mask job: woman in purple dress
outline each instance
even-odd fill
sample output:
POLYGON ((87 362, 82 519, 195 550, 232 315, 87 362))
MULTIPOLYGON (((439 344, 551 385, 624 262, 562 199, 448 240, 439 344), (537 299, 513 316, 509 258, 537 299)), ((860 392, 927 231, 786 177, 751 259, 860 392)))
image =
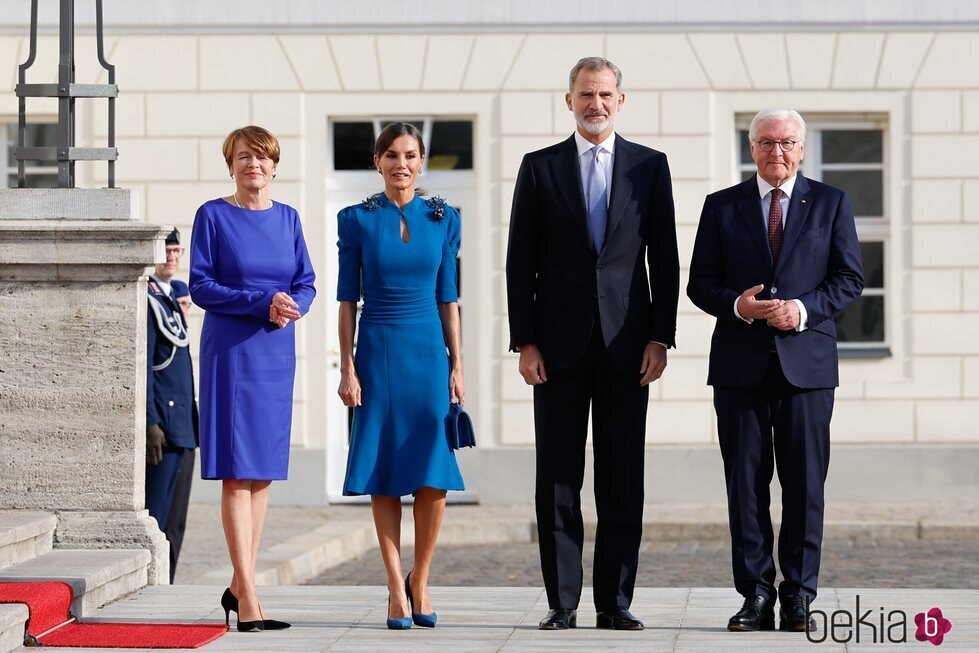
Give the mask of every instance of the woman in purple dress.
POLYGON ((270 199, 269 187, 279 160, 279 143, 269 131, 252 125, 234 131, 224 141, 223 153, 236 187, 234 194, 207 202, 196 211, 191 247, 190 288, 193 302, 206 311, 201 337, 199 398, 202 478, 222 480, 222 521, 234 572, 231 583, 221 600, 228 622, 230 611, 238 612, 238 631, 282 629, 289 624, 264 617, 255 589, 255 565, 264 522, 270 481, 287 478, 295 365, 295 322, 307 313, 315 294, 314 275, 296 210, 270 199))

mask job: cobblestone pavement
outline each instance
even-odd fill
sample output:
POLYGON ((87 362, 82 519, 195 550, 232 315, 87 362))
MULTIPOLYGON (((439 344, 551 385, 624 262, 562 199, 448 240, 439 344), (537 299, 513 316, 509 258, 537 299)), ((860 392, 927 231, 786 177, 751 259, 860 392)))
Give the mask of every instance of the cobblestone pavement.
MULTIPOLYGON (((865 587, 979 589, 979 539, 868 541, 829 540, 824 543, 820 582, 825 587, 865 587)), ((542 582, 538 562, 538 549, 535 543, 445 546, 437 550, 430 583, 435 586, 540 586, 542 582)), ((636 582, 638 587, 731 587, 729 543, 719 540, 693 541, 644 543, 636 582)), ((310 585, 384 585, 384 575, 380 554, 376 550, 329 570, 306 583, 310 585)), ((586 541, 585 586, 591 586, 591 558, 594 544, 586 541)), ((402 551, 404 569, 410 569, 413 552, 410 547, 402 551)))

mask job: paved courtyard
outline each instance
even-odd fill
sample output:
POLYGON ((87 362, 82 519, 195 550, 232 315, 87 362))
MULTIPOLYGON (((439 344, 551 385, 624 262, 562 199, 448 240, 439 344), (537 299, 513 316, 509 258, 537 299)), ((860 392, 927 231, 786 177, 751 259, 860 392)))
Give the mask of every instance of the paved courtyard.
MULTIPOLYGON (((643 632, 618 632, 594 629, 593 613, 582 608, 579 629, 563 632, 538 631, 535 624, 546 609, 546 599, 540 589, 512 587, 435 587, 431 596, 440 618, 435 630, 416 628, 404 632, 385 629, 386 593, 382 587, 277 586, 261 588, 262 604, 270 615, 294 623, 290 630, 259 633, 240 633, 233 631, 199 650, 206 653, 346 652, 408 653, 442 651, 449 653, 580 651, 707 652, 769 651, 784 653, 814 651, 871 651, 932 650, 931 645, 915 641, 914 615, 938 606, 953 626, 938 651, 975 651, 979 640, 979 591, 949 590, 922 590, 824 589, 822 602, 827 610, 843 609, 854 612, 857 593, 861 598, 861 612, 869 608, 873 621, 881 611, 901 610, 906 617, 889 617, 884 624, 892 639, 906 639, 906 644, 881 643, 882 634, 876 626, 877 647, 872 644, 872 631, 867 625, 860 628, 861 644, 855 644, 856 630, 837 630, 837 638, 850 641, 836 644, 822 629, 812 636, 827 639, 823 644, 811 644, 803 633, 729 633, 723 626, 738 603, 727 590, 706 588, 639 588, 634 601, 635 612, 648 626, 643 632)), ((149 587, 98 612, 94 618, 122 620, 224 621, 218 602, 223 587, 199 585, 149 587)), ((60 649, 70 653, 82 653, 87 649, 60 649)))
MULTIPOLYGON (((979 538, 953 540, 853 540, 833 539, 825 541, 820 582, 825 586, 852 586, 882 588, 926 588, 979 589, 979 538)), ((542 584, 536 543, 506 543, 483 545, 445 546, 438 548, 432 571, 431 584, 443 586, 483 586, 538 587, 542 584)), ((701 540, 647 542, 642 546, 637 581, 638 587, 731 587, 729 542, 717 539, 701 540)), ((320 585, 380 585, 385 581, 379 553, 375 550, 324 572, 306 583, 320 585)), ((594 544, 586 541, 584 572, 586 586, 591 584, 591 557, 594 544)), ((407 548, 402 551, 404 568, 411 569, 413 549, 407 548)))

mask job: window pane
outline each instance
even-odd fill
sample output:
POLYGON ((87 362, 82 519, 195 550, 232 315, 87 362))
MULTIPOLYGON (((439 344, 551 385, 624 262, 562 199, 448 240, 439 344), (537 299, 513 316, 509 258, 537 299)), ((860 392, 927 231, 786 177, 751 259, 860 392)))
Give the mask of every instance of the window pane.
POLYGON ((839 342, 855 343, 868 342, 884 342, 884 296, 862 296, 841 314, 835 318, 839 342))
POLYGON ((375 140, 372 122, 334 122, 333 127, 333 162, 335 170, 369 170, 373 168, 373 149, 375 140))
POLYGON ((865 287, 870 288, 884 288, 884 244, 880 241, 869 241, 860 243, 865 282, 865 287))
POLYGON ((822 130, 822 158, 824 163, 879 163, 883 161, 882 147, 883 132, 879 130, 822 130))
POLYGON ((739 156, 739 162, 743 164, 747 164, 754 163, 750 152, 749 135, 749 130, 738 130, 739 156))
MULTIPOLYGON (((57 125, 50 123, 37 123, 26 125, 26 147, 53 147, 57 145, 57 125)), ((7 123, 7 136, 8 152, 7 156, 8 166, 16 169, 17 163, 14 153, 18 143, 18 125, 14 123, 7 123)), ((57 166, 57 160, 42 161, 38 160, 27 160, 25 164, 30 166, 45 165, 57 166)))
POLYGON ((473 148, 472 121, 435 121, 433 124, 430 149, 428 160, 428 170, 468 170, 473 168, 473 148))
POLYGON ((856 217, 880 217, 884 215, 883 202, 883 172, 879 170, 824 170, 822 181, 828 184, 847 191, 850 197, 856 217))

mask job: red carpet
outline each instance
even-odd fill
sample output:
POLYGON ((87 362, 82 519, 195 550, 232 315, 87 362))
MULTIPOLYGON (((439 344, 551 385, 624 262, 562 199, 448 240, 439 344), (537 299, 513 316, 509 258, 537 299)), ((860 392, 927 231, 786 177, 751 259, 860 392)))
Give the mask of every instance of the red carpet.
POLYGON ((197 648, 216 639, 227 631, 225 625, 181 624, 84 623, 71 622, 70 607, 73 597, 73 590, 69 585, 59 582, 0 582, 0 603, 23 603, 27 605, 30 613, 27 632, 45 646, 104 648, 197 648))

